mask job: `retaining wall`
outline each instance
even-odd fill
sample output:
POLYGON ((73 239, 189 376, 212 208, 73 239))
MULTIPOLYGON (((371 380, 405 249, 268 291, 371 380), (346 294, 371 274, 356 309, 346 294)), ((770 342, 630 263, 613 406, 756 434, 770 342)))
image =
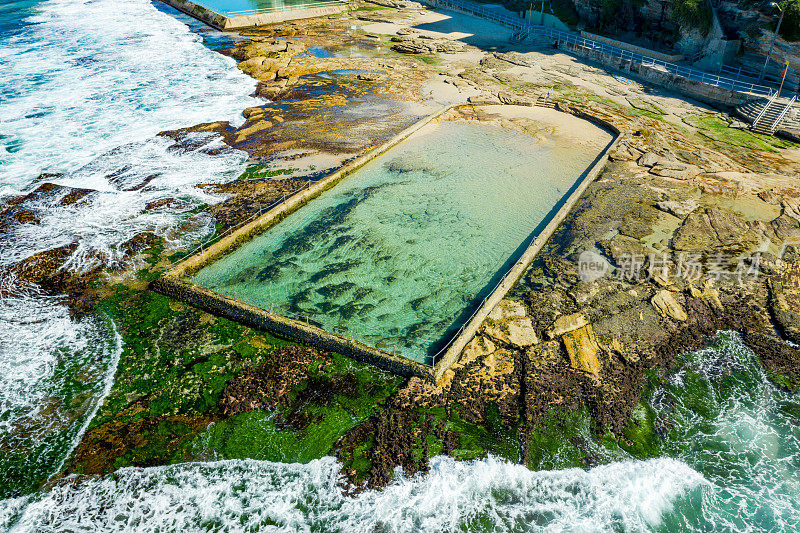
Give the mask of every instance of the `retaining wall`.
POLYGON ((685 57, 681 54, 667 54, 613 39, 584 31, 579 32, 582 37, 607 44, 643 55, 661 60, 666 62, 673 63, 680 61, 685 57))
POLYGON ((252 327, 267 330, 305 342, 326 350, 342 354, 357 361, 373 365, 383 370, 406 377, 416 376, 428 380, 432 379, 431 367, 400 356, 396 356, 369 346, 355 340, 327 332, 313 325, 307 324, 245 303, 235 299, 172 277, 164 276, 151 283, 151 289, 167 296, 185 301, 210 313, 230 319, 252 327))
POLYGON ((704 103, 729 107, 735 107, 751 99, 753 95, 719 87, 673 74, 657 67, 641 65, 641 63, 610 56, 597 50, 593 50, 565 43, 559 43, 561 47, 576 55, 592 60, 650 83, 684 94, 704 103))

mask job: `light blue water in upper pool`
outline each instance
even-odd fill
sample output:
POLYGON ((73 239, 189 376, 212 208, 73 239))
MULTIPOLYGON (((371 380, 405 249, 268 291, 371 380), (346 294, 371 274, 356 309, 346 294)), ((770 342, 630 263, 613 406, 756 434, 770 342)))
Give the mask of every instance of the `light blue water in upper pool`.
POLYGON ((312 8, 317 6, 331 3, 331 0, 193 0, 195 4, 199 5, 222 15, 230 16, 245 15, 255 13, 288 10, 306 7, 312 8))
POLYGON ((601 140, 591 146, 561 136, 540 144, 526 134, 475 123, 445 122, 428 126, 397 147, 367 164, 352 176, 254 240, 196 274, 194 282, 243 301, 293 317, 308 317, 326 329, 423 362, 434 353, 442 336, 451 333, 487 294, 523 250, 536 228, 545 223, 555 207, 595 159, 604 145, 601 140))

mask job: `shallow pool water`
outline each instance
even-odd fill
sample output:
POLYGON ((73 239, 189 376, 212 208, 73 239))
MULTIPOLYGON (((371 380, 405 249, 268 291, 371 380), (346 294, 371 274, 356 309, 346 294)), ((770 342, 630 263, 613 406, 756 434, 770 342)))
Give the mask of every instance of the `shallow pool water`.
POLYGON ((486 296, 586 170, 602 148, 562 136, 538 143, 529 135, 477 123, 445 122, 427 126, 397 147, 373 161, 260 236, 215 263, 204 268, 193 278, 195 283, 240 300, 288 316, 306 318, 328 330, 424 363, 486 296))

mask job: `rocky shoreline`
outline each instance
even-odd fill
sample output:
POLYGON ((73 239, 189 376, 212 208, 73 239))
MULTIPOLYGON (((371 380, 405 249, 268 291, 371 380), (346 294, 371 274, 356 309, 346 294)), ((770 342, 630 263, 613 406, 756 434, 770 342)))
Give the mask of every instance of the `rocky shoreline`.
MULTIPOLYGON (((642 406, 642 395, 681 366, 680 354, 705 346, 718 330, 738 331, 777 385, 796 392, 800 382, 800 338, 800 185, 797 181, 800 147, 729 127, 729 116, 650 87, 615 83, 610 73, 549 52, 488 50, 409 29, 426 11, 413 6, 402 9, 369 10, 245 32, 250 39, 224 52, 239 60, 239 68, 259 80, 257 92, 272 102, 242 111, 247 121, 238 129, 223 121, 162 133, 180 149, 198 132, 218 132, 229 146, 247 152, 252 165, 239 180, 206 187, 229 198, 209 208, 219 231, 236 225, 266 204, 391 137, 436 104, 463 102, 462 119, 494 121, 525 130, 525 126, 481 111, 480 102, 531 106, 547 93, 557 109, 611 123, 622 135, 603 172, 591 185, 509 297, 498 306, 438 387, 414 377, 407 380, 218 318, 146 290, 147 283, 182 255, 180 250, 165 250, 164 237, 145 232, 121 245, 119 261, 84 273, 62 268, 75 244, 38 253, 7 268, 7 275, 64 296, 75 313, 104 312, 116 320, 126 343, 114 386, 64 472, 101 475, 125 466, 238 457, 301 461, 337 454, 352 490, 386 485, 399 465, 407 475, 426 470, 428 458, 441 453, 466 460, 490 453, 535 468, 588 467, 599 461, 578 427, 589 426, 590 435, 639 459, 657 455, 660 429, 642 406), (316 57, 313 51, 353 46, 362 57, 316 57), (372 33, 374 24, 400 28, 393 35, 372 33), (569 451, 556 464, 550 451, 558 446, 569 451)), ((93 192, 54 185, 58 177, 42 175, 31 192, 0 207, 0 240, 13 238, 19 225, 38 223, 37 209, 72 205, 93 192)), ((187 210, 183 230, 200 224, 200 210, 187 210)), ((177 208, 180 200, 148 206, 148 210, 177 208)))

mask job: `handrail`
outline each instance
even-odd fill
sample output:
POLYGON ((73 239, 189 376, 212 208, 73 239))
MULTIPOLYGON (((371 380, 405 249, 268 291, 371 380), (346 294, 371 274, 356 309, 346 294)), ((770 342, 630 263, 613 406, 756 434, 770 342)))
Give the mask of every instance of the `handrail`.
POLYGON ((762 109, 753 122, 751 127, 754 129, 765 114, 768 109, 777 98, 779 93, 775 93, 767 102, 762 109))
POLYGON ((281 199, 277 200, 265 207, 263 206, 249 217, 237 224, 230 227, 223 232, 219 234, 214 233, 207 241, 203 242, 185 254, 185 257, 193 256, 198 251, 202 252, 204 247, 207 247, 215 242, 219 241, 224 236, 242 227, 271 209, 284 202, 299 192, 306 188, 310 188, 312 184, 316 183, 321 180, 308 180, 304 185, 289 193, 284 193, 281 199))
POLYGON ((792 107, 797 98, 795 94, 784 108, 780 114, 775 120, 770 127, 770 133, 774 133, 774 132, 787 113, 792 107))

